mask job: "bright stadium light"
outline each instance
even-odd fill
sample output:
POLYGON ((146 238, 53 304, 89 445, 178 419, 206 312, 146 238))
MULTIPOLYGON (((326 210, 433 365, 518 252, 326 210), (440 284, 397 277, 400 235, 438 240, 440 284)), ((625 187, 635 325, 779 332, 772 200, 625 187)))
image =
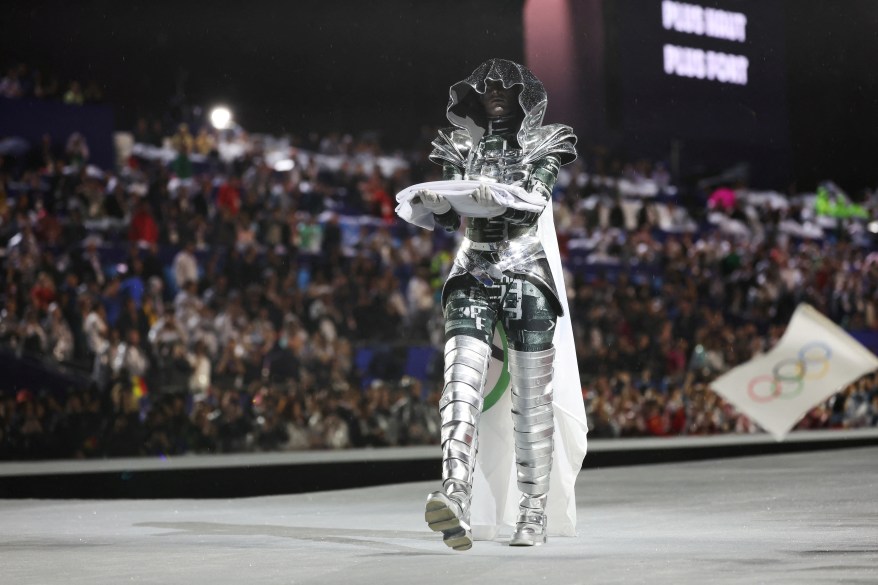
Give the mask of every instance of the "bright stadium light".
POLYGON ((230 110, 223 106, 219 106, 212 109, 210 113, 210 120, 212 125, 218 130, 223 130, 231 127, 232 118, 232 114, 230 110))

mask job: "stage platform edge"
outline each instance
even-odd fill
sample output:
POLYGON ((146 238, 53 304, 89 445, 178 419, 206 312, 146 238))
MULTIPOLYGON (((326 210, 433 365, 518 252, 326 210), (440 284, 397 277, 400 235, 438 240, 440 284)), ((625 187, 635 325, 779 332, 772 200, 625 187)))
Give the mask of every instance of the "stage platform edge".
MULTIPOLYGON (((260 453, 26 462, 8 462, 0 464, 0 498, 101 499, 232 498, 311 492, 433 480, 440 477, 440 452, 437 446, 323 451, 260 453)), ((790 434, 782 443, 765 434, 656 438, 592 439, 583 465, 585 469, 690 461, 837 449, 878 445, 878 429, 802 431, 790 434)))

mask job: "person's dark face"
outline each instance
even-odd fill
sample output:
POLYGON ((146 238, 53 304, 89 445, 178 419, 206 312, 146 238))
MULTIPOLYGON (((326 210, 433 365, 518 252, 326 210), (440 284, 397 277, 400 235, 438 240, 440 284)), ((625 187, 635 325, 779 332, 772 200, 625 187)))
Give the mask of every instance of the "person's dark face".
POLYGON ((507 116, 513 112, 518 104, 516 99, 517 93, 513 88, 504 88, 501 82, 497 81, 489 80, 486 83, 486 91, 478 97, 489 117, 507 116))

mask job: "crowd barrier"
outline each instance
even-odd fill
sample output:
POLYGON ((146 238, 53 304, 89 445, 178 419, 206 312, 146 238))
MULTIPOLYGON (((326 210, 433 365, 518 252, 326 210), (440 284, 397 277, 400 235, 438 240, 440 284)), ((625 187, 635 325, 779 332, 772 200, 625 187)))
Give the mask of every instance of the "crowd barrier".
MULTIPOLYGON (((125 498, 141 499, 246 497, 332 490, 439 479, 441 454, 438 446, 195 456, 72 461, 12 462, 0 464, 0 498, 106 499, 125 498)), ((878 445, 878 429, 802 431, 792 433, 781 443, 764 434, 603 440, 592 440, 584 462, 585 474, 591 468, 651 464, 873 446, 878 445)))

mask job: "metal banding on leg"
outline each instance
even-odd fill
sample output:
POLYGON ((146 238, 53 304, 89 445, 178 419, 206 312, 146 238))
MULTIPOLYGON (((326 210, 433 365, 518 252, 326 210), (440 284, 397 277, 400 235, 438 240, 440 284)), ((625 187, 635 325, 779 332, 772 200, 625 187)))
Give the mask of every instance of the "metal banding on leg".
POLYGON ((468 336, 459 335, 449 338, 445 346, 445 382, 440 402, 443 490, 429 495, 424 518, 432 530, 443 533, 444 543, 455 550, 466 550, 472 546, 472 537, 469 525, 469 513, 473 478, 478 444, 477 427, 483 404, 482 391, 486 381, 491 349, 487 343, 468 336))
POLYGON ((547 455, 537 454, 528 459, 524 459, 520 462, 523 467, 527 467, 532 468, 540 467, 552 463, 552 454, 547 455))
POLYGON ((520 450, 522 454, 521 457, 524 458, 528 457, 527 452, 531 452, 544 450, 550 453, 553 446, 553 441, 552 437, 550 437, 534 443, 529 443, 521 441, 516 442, 516 448, 520 450))
POLYGON ((454 367, 459 369, 468 368, 478 375, 480 365, 480 355, 469 349, 455 349, 448 352, 445 356, 446 364, 450 364, 445 368, 454 367))
POLYGON ((534 425, 541 425, 548 422, 551 423, 553 420, 553 413, 552 409, 548 409, 540 413, 533 414, 532 416, 515 413, 513 415, 513 420, 516 428, 520 430, 525 430, 525 426, 534 425))
POLYGON ((443 426, 446 424, 459 423, 463 422, 477 428, 477 424, 480 412, 480 410, 465 402, 456 401, 451 402, 441 409, 440 414, 443 426))
MULTIPOLYGON (((538 375, 528 374, 528 372, 536 370, 526 370, 520 373, 528 377, 523 379, 513 387, 516 394, 521 397, 528 398, 546 393, 547 386, 552 382, 551 366, 547 366, 551 370, 547 373, 543 373, 538 375)), ((513 368, 510 365, 510 374, 513 368)))
POLYGON ((459 335, 448 339, 443 350, 446 356, 451 350, 466 348, 471 350, 477 354, 481 354, 487 344, 475 338, 463 335, 459 335))
POLYGON ((477 415, 482 410, 483 400, 481 394, 477 392, 475 388, 464 382, 454 381, 447 384, 446 389, 439 401, 445 401, 440 407, 440 412, 449 407, 457 407, 463 405, 467 405, 473 408, 477 415))
POLYGON ((555 429, 554 424, 544 425, 540 430, 529 425, 523 430, 519 429, 515 429, 515 444, 527 449, 535 449, 534 444, 544 439, 551 439, 555 429))
POLYGON ((450 439, 468 444, 472 444, 475 440, 476 436, 476 431, 474 426, 467 424, 460 423, 458 424, 449 424, 442 427, 440 432, 441 434, 441 444, 443 444, 450 439))
MULTIPOLYGON (((443 471, 446 476, 445 480, 454 480, 456 487, 460 487, 458 483, 462 482, 467 484, 471 483, 470 470, 474 461, 468 458, 462 459, 466 456, 458 452, 451 450, 443 450, 444 467, 443 471)), ((460 490, 454 489, 448 493, 454 492, 460 490)))
POLYGON ((532 352, 510 351, 509 356, 510 367, 529 369, 550 366, 550 371, 554 360, 555 352, 554 347, 543 351, 532 352))
POLYGON ((554 347, 543 351, 527 352, 512 350, 508 351, 511 382, 517 484, 521 493, 516 529, 510 544, 525 547, 546 542, 546 527, 545 504, 550 482, 553 454, 554 414, 552 400, 553 365, 555 352, 554 347))
POLYGON ((513 411, 520 412, 527 409, 552 403, 553 393, 551 392, 532 398, 525 398, 517 396, 513 394, 512 399, 513 411))
MULTIPOLYGON (((461 397, 464 393, 468 393, 476 397, 480 398, 482 394, 478 391, 482 380, 482 375, 470 367, 462 364, 452 364, 449 368, 455 371, 446 371, 446 378, 454 381, 449 381, 444 391, 441 400, 450 401, 459 398, 452 397, 449 393, 451 389, 448 385, 465 384, 470 388, 455 393, 457 397, 461 397)), ((440 401, 440 407, 444 405, 440 401)))
MULTIPOLYGON (((479 395, 474 394, 470 388, 475 389, 468 382, 464 382, 469 388, 461 390, 450 387, 443 395, 440 399, 439 406, 440 410, 452 402, 465 402, 481 410, 483 403, 483 398, 479 395)), ((452 384, 458 384, 456 382, 452 384)))

